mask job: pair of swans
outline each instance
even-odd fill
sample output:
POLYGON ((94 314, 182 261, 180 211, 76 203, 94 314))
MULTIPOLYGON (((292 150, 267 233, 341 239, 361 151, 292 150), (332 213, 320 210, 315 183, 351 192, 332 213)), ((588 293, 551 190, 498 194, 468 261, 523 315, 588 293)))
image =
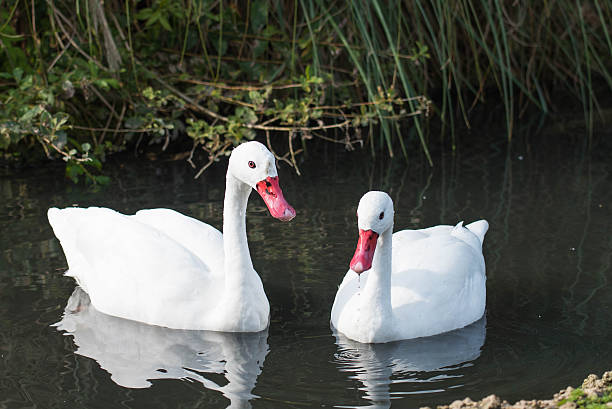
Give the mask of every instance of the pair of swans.
MULTIPOLYGON (((74 277, 81 288, 88 293, 92 304, 99 311, 109 315, 169 328, 237 332, 260 332, 269 325, 269 304, 260 278, 253 268, 247 244, 245 217, 248 198, 253 188, 259 193, 273 217, 286 222, 293 219, 297 213, 286 201, 279 185, 274 156, 259 142, 247 142, 235 148, 229 159, 223 215, 223 234, 207 224, 168 209, 143 210, 129 216, 104 208, 51 208, 48 212, 49 221, 64 250, 69 267, 66 275, 74 277)), ((484 260, 481 249, 488 224, 483 220, 464 226, 438 226, 421 230, 406 230, 393 234, 393 202, 384 192, 368 192, 361 200, 358 208, 359 242, 349 270, 340 286, 332 308, 331 325, 350 339, 366 343, 375 343, 427 336, 462 328, 483 316, 486 296, 484 260)))

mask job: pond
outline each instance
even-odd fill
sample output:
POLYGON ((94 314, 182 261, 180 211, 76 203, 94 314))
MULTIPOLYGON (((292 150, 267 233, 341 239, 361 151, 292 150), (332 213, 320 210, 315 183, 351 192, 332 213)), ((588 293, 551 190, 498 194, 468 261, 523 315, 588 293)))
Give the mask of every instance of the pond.
POLYGON ((280 165, 280 182, 286 197, 299 213, 289 224, 272 219, 258 195, 252 193, 247 213, 249 246, 255 268, 260 274, 271 305, 271 326, 261 334, 228 334, 164 329, 107 316, 94 310, 71 278, 61 275, 66 267, 65 257, 45 217, 49 206, 106 206, 128 214, 142 208, 168 207, 221 227, 225 164, 220 162, 196 181, 185 161, 130 159, 106 166, 114 182, 97 191, 63 180, 62 164, 18 171, 1 170, 0 185, 0 406, 7 408, 208 408, 384 407, 413 408, 443 404, 469 396, 476 400, 494 392, 508 400, 546 398, 566 386, 579 384, 586 375, 612 369, 612 279, 612 138, 608 131, 597 131, 589 144, 581 126, 548 126, 518 130, 511 145, 506 144, 503 129, 482 127, 458 136, 458 150, 432 152, 435 165, 432 169, 419 154, 407 161, 370 156, 369 151, 347 153, 326 145, 310 151, 298 177, 287 165, 280 165), (434 337, 377 345, 363 345, 335 337, 329 326, 330 309, 338 285, 346 271, 357 241, 356 206, 361 195, 372 188, 388 191, 395 202, 395 230, 486 219, 491 225, 483 246, 488 276, 486 317, 467 328, 434 337))

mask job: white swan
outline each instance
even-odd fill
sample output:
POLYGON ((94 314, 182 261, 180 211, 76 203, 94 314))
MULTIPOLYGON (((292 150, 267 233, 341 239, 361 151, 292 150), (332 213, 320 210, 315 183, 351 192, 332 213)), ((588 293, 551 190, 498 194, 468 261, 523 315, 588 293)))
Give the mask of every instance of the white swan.
MULTIPOLYGON (((99 312, 91 306, 89 296, 77 286, 67 303, 62 320, 54 325, 68 336, 72 336, 76 347, 75 354, 95 359, 102 369, 106 370, 116 384, 129 388, 145 388, 151 386, 151 381, 157 379, 180 379, 199 382, 208 389, 220 392, 231 401, 230 408, 251 407, 249 401, 257 397, 252 393, 269 351, 267 330, 255 333, 235 333, 170 329, 110 316, 99 312), (219 382, 219 374, 226 378, 219 382)), ((79 364, 73 369, 79 372, 79 364)))
POLYGON ((155 325, 178 329, 192 329, 235 332, 257 332, 265 329, 269 322, 269 304, 260 278, 253 268, 247 242, 245 216, 248 198, 253 187, 262 196, 272 216, 284 221, 292 220, 296 212, 286 201, 279 186, 274 156, 259 142, 247 142, 234 149, 229 159, 223 215, 223 234, 211 226, 169 209, 141 210, 131 217, 105 208, 51 208, 48 212, 49 221, 64 250, 69 268, 66 274, 75 278, 79 285, 88 293, 95 308, 103 313, 155 325))
POLYGON ((347 273, 337 292, 331 312, 331 325, 347 337, 363 343, 376 343, 429 336, 461 328, 479 319, 484 313, 486 297, 485 276, 485 265, 482 253, 482 243, 489 224, 484 219, 463 227, 462 222, 454 226, 442 225, 420 230, 404 230, 392 234, 394 212, 392 199, 384 192, 370 191, 360 199, 357 213, 358 217, 359 237, 357 248, 347 273))

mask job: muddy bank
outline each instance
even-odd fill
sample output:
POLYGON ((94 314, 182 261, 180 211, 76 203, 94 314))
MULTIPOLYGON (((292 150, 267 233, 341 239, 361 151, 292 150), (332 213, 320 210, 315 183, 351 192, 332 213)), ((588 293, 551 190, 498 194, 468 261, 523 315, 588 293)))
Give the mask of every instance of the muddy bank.
MULTIPOLYGON (((574 388, 570 386, 554 395, 551 399, 543 400, 521 400, 513 404, 510 403, 493 394, 488 396, 481 400, 477 401, 473 401, 469 397, 462 400, 457 400, 448 405, 437 406, 437 409, 541 409, 558 408, 565 409, 588 408, 612 408, 612 371, 608 371, 600 378, 596 375, 592 374, 587 377, 579 388, 574 388)), ((427 406, 420 409, 432 409, 427 406)))

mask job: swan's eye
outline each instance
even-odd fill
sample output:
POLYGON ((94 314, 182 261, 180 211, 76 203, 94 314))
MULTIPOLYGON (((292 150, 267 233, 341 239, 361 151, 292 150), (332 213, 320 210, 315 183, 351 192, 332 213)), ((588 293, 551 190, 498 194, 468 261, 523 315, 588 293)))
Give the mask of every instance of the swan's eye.
POLYGON ((249 160, 248 165, 251 168, 255 168, 256 166, 255 162, 254 161, 250 161, 249 160))
POLYGON ((379 219, 382 220, 384 217, 384 212, 381 212, 379 215, 379 219))

